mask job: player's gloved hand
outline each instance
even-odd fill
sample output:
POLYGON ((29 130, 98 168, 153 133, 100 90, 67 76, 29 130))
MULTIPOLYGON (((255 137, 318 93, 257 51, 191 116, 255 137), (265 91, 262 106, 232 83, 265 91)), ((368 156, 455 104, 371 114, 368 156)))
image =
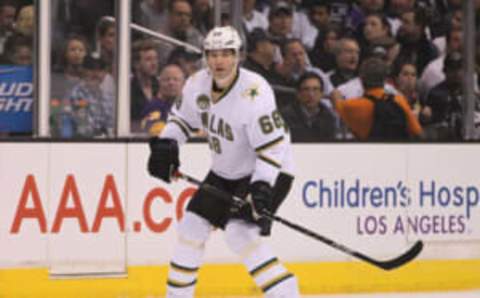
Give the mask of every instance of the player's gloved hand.
POLYGON ((272 199, 273 191, 271 186, 267 182, 263 181, 256 181, 250 185, 249 190, 249 202, 251 206, 253 219, 254 218, 261 229, 260 234, 262 236, 269 236, 271 228, 271 220, 263 215, 266 213, 272 213, 272 199))
POLYGON ((148 161, 148 171, 151 176, 162 179, 169 184, 173 175, 177 170, 180 164, 179 161, 179 151, 177 141, 172 139, 165 139, 154 137, 149 140, 150 154, 148 161))

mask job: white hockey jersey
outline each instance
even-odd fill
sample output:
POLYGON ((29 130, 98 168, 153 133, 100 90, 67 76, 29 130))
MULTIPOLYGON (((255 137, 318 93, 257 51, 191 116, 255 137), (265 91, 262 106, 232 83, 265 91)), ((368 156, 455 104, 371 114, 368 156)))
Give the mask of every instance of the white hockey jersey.
POLYGON ((214 104, 211 97, 213 78, 207 69, 202 70, 191 76, 187 81, 183 89, 182 96, 175 104, 168 119, 167 124, 160 137, 176 139, 181 144, 187 140, 192 132, 198 129, 202 129, 207 132, 209 144, 212 155, 212 163, 211 170, 216 174, 227 179, 237 179, 251 175, 251 181, 263 180, 273 185, 280 170, 291 174, 292 162, 290 143, 290 138, 282 118, 277 109, 273 92, 266 80, 256 73, 240 68, 232 84, 220 97, 214 104))

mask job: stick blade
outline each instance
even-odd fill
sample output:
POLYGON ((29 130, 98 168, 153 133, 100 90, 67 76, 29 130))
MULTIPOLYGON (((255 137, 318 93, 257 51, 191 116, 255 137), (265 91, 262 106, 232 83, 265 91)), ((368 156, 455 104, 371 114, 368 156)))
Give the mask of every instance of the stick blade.
POLYGON ((407 263, 411 261, 418 256, 423 249, 424 243, 420 240, 418 240, 410 249, 403 254, 398 257, 391 260, 385 261, 381 261, 375 262, 375 266, 376 265, 381 268, 388 271, 389 270, 395 269, 406 264, 407 263))

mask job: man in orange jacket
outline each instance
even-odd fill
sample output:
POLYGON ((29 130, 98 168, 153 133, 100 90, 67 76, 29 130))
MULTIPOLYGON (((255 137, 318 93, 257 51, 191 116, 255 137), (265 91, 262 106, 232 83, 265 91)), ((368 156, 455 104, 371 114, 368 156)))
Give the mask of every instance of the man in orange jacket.
MULTIPOLYGON (((360 78, 365 90, 363 97, 344 100, 335 100, 334 103, 336 110, 343 121, 349 128, 356 138, 360 140, 368 140, 372 139, 385 141, 392 140, 406 140, 412 137, 420 137, 423 132, 418 120, 411 110, 407 100, 404 96, 399 94, 395 95, 387 93, 384 88, 385 81, 388 74, 388 65, 381 58, 375 57, 365 59, 360 68, 360 78), (383 115, 378 115, 378 111, 375 111, 376 105, 375 101, 384 101, 387 100, 393 100, 398 106, 398 113, 404 112, 404 127, 400 125, 393 129, 404 130, 384 134, 380 133, 373 137, 374 130, 378 132, 377 125, 386 125, 382 123, 375 123, 383 115)), ((382 117, 385 118, 393 118, 391 117, 382 117)), ((392 128, 388 128, 391 132, 392 128)))

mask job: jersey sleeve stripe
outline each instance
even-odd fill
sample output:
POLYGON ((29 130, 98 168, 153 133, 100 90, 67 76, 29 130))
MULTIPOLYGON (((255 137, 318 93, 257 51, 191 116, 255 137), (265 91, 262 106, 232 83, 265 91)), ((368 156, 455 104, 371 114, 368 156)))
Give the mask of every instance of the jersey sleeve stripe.
POLYGON ((255 150, 257 153, 265 150, 269 148, 274 146, 283 141, 284 137, 285 136, 281 136, 276 139, 258 147, 255 150))
POLYGON ((185 135, 188 138, 190 138, 190 135, 188 130, 179 120, 175 119, 171 119, 167 121, 175 124, 178 125, 181 130, 185 135))
POLYGON ((276 168, 281 169, 281 164, 270 158, 265 156, 266 155, 260 155, 259 153, 258 158, 267 163, 276 168))
POLYGON ((172 110, 171 115, 171 116, 175 118, 172 119, 176 119, 182 123, 188 130, 192 132, 197 131, 199 130, 195 128, 190 125, 190 124, 175 113, 172 110))
POLYGON ((189 130, 193 132, 194 131, 196 131, 199 130, 191 126, 188 122, 184 120, 180 117, 178 115, 174 115, 175 117, 176 118, 184 124, 188 129, 189 130))

